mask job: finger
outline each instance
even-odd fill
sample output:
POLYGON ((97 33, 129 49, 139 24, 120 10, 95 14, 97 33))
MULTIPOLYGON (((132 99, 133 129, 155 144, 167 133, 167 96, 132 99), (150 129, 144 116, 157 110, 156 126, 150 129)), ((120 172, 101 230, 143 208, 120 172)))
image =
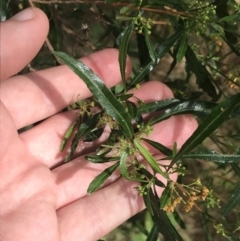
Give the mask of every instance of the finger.
MULTIPOLYGON (((78 240, 80 236, 82 241, 95 241, 102 237, 128 219, 137 213, 144 209, 144 205, 143 198, 133 189, 139 184, 135 182, 130 182, 122 178, 114 183, 90 195, 76 201, 64 207, 57 212, 61 236, 63 241, 78 240), (91 232, 85 232, 90 229, 88 228, 91 227, 91 232)), ((170 177, 176 181, 176 173, 170 177)), ((164 189, 158 189, 159 196, 164 189)), ((166 180, 162 179, 160 180, 166 184, 166 180)))
POLYGON ((27 8, 14 16, 10 19, 4 22, 0 22, 1 36, 1 46, 5 46, 1 48, 0 63, 1 63, 0 70, 0 80, 4 80, 9 77, 17 73, 29 63, 34 57, 40 49, 47 35, 49 26, 47 17, 40 9, 34 8, 27 8))
MULTIPOLYGON (((60 147, 63 140, 65 134, 68 129, 76 119, 78 115, 78 111, 70 111, 66 112, 57 114, 50 118, 33 128, 20 134, 20 137, 23 141, 33 156, 38 160, 43 163, 51 169, 63 162, 67 155, 69 154, 72 138, 69 139, 63 151, 60 151, 60 147)), ((93 151, 101 144, 106 140, 109 135, 110 131, 106 127, 102 135, 102 136, 95 141, 82 143, 80 141, 78 146, 73 157, 85 154, 93 151)))
MULTIPOLYGON (((60 150, 60 145, 67 130, 72 124, 76 118, 76 112, 66 112, 55 115, 33 128, 21 134, 20 137, 25 143, 33 156, 51 168, 56 165, 63 161, 69 151, 69 144, 62 153, 60 150)), ((151 81, 143 84, 139 90, 135 89, 130 91, 137 97, 145 101, 146 102, 159 100, 173 97, 170 89, 165 85, 158 81, 151 81), (147 94, 151 92, 151 95, 147 94)), ((77 153, 82 155, 88 151, 93 152, 93 148, 99 146, 103 141, 107 139, 110 131, 106 130, 103 135, 100 139, 94 142, 89 143, 84 146, 82 145, 77 148, 77 153)))
MULTIPOLYGON (((91 94, 84 82, 71 70, 66 66, 59 66, 57 67, 34 72, 26 75, 13 77, 2 83, 2 100, 9 111, 17 127, 20 128, 46 118, 58 112, 64 108, 80 99, 84 99, 90 96, 91 94)), ((115 49, 108 49, 91 54, 81 59, 84 63, 94 71, 105 83, 108 87, 113 86, 120 82, 121 77, 118 60, 118 51, 115 49)), ((131 71, 131 63, 129 57, 127 60, 126 75, 129 76, 131 71)))

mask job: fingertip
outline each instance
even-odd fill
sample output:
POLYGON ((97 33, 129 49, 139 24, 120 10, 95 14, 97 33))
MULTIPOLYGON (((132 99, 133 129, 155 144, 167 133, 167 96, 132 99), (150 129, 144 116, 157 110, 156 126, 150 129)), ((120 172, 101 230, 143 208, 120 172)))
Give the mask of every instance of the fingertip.
POLYGON ((159 81, 155 80, 153 80, 142 84, 139 89, 135 88, 134 88, 128 92, 135 94, 133 95, 136 97, 142 100, 147 103, 150 102, 162 100, 172 98, 174 97, 172 92, 170 88, 163 83, 159 81))
POLYGON ((6 21, 1 23, 1 45, 4 46, 1 50, 0 62, 1 64, 1 74, 0 79, 3 80, 17 73, 25 67, 35 56, 42 46, 46 37, 48 33, 49 27, 48 18, 41 9, 35 8, 27 8, 22 11, 6 21))

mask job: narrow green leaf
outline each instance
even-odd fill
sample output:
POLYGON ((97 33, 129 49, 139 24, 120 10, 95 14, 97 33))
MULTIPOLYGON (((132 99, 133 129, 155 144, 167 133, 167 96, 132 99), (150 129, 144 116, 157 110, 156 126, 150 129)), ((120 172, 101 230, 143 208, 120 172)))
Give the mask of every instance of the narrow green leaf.
POLYGON ((89 155, 85 156, 85 159, 93 163, 104 163, 108 162, 115 161, 119 160, 119 157, 107 157, 103 155, 95 155, 97 156, 92 155, 89 155))
POLYGON ((77 123, 79 119, 79 117, 70 127, 67 131, 61 143, 60 150, 61 151, 63 151, 67 143, 67 142, 71 136, 77 123))
POLYGON ((149 113, 151 113, 155 111, 159 111, 164 109, 169 108, 176 105, 178 103, 180 103, 181 102, 177 99, 171 98, 173 99, 168 99, 164 100, 151 102, 147 103, 143 103, 138 106, 137 110, 138 114, 149 113))
POLYGON ((172 154, 172 150, 166 147, 160 143, 147 139, 143 138, 141 139, 145 141, 158 150, 163 154, 167 156, 171 156, 172 154))
POLYGON ((132 21, 131 24, 121 33, 120 38, 119 55, 119 60, 120 70, 122 78, 122 80, 125 87, 126 84, 126 79, 125 74, 126 66, 127 52, 128 46, 132 31, 133 31, 133 27, 134 25, 132 21))
POLYGON ((153 184, 158 186, 164 188, 167 186, 154 175, 150 173, 147 169, 141 168, 141 170, 139 170, 139 174, 141 175, 142 174, 147 178, 145 179, 152 180, 153 184))
POLYGON ((231 49, 237 56, 240 56, 240 52, 227 38, 223 38, 223 39, 231 49))
POLYGON ((233 163, 231 164, 232 168, 239 177, 240 175, 240 167, 235 163, 233 163))
MULTIPOLYGON (((216 0, 212 3, 215 5, 216 5, 216 14, 220 19, 220 20, 225 17, 227 17, 229 16, 228 9, 228 0, 216 0)), ((226 40, 230 43, 233 44, 237 43, 237 37, 232 33, 227 29, 229 29, 229 25, 228 22, 223 22, 224 28, 225 29, 224 32, 226 40)))
POLYGON ((54 49, 58 50, 57 51, 62 49, 63 43, 63 32, 62 27, 58 24, 56 24, 56 22, 52 20, 51 22, 50 20, 50 28, 49 35, 48 37, 54 49))
MULTIPOLYGON (((0 6, 0 21, 2 22, 7 20, 7 14, 9 6, 8 6, 10 2, 6 0, 2 0, 0 4, 1 8, 0 6)), ((10 11, 9 11, 10 13, 12 12, 10 11)))
POLYGON ((159 199, 153 192, 151 188, 149 191, 149 198, 151 202, 151 207, 153 211, 153 213, 152 218, 154 223, 157 227, 159 231, 164 237, 165 240, 170 241, 183 241, 183 240, 175 228, 170 221, 167 215, 164 211, 160 209, 159 199))
MULTIPOLYGON (((176 44, 175 46, 172 57, 173 59, 172 63, 171 64, 167 73, 166 73, 163 81, 167 80, 169 76, 172 72, 175 67, 176 67, 177 63, 177 59, 176 54, 177 56, 176 44)), ((168 83, 167 83, 165 84, 170 84, 168 83)))
POLYGON ((129 114, 132 119, 135 119, 137 114, 137 107, 135 103, 134 105, 134 103, 130 101, 126 101, 126 103, 127 109, 129 114))
POLYGON ((128 11, 132 9, 127 6, 123 6, 120 10, 120 12, 119 10, 120 14, 124 14, 128 12, 128 11))
POLYGON ((104 130, 104 128, 101 128, 93 130, 88 133, 87 134, 84 138, 84 142, 91 142, 99 138, 102 134, 104 130))
POLYGON ((185 55, 188 45, 188 37, 186 31, 182 36, 182 37, 178 51, 176 57, 177 62, 180 62, 183 58, 185 55))
POLYGON ((120 170, 123 177, 128 180, 135 181, 144 182, 144 180, 129 174, 128 165, 129 149, 128 147, 122 154, 120 158, 120 170))
POLYGON ((152 228, 147 237, 146 241, 157 241, 159 236, 159 232, 157 227, 155 223, 152 228))
POLYGON ((132 138, 133 134, 133 129, 130 118, 124 107, 121 103, 112 93, 105 85, 101 79, 89 68, 85 64, 78 60, 77 60, 66 54, 61 52, 54 52, 54 55, 62 61, 76 73, 86 84, 92 93, 95 98, 112 118, 115 119, 124 131, 124 133, 128 138, 132 138))
POLYGON ((128 180, 130 179, 128 171, 127 163, 127 159, 129 155, 129 148, 128 148, 121 154, 120 161, 120 170, 123 177, 128 180))
POLYGON ((223 217, 227 216, 232 210, 233 209, 238 205, 240 204, 240 186, 238 186, 225 206, 222 211, 221 214, 223 217))
POLYGON ((185 223, 181 218, 177 211, 176 210, 173 214, 174 217, 176 221, 182 229, 186 229, 186 227, 185 223))
POLYGON ((221 22, 230 22, 231 23, 238 20, 240 16, 240 15, 239 11, 236 11, 236 12, 228 16, 223 17, 218 21, 221 22))
POLYGON ((128 100, 130 98, 134 96, 134 94, 124 94, 116 97, 118 98, 118 99, 122 101, 128 100))
POLYGON ((145 41, 148 48, 149 55, 151 59, 154 62, 152 63, 157 63, 157 55, 151 40, 147 29, 144 28, 145 41))
POLYGON ((239 105, 240 101, 240 93, 235 95, 224 101, 213 109, 213 110, 198 127, 189 139, 185 142, 180 150, 174 158, 169 168, 173 166, 183 155, 188 153, 192 150, 198 145, 202 143, 205 138, 207 137, 223 123, 228 117, 236 106, 239 105))
MULTIPOLYGON (((171 48, 174 44, 181 36, 183 34, 183 30, 182 29, 178 29, 174 34, 167 39, 162 41, 164 42, 158 46, 156 51, 157 57, 157 62, 167 53, 168 53, 171 48)), ((129 89, 142 81, 147 74, 152 70, 155 64, 154 61, 151 60, 150 62, 146 63, 144 67, 141 68, 131 81, 129 86, 128 89, 129 89)))
POLYGON ((152 207, 151 200, 149 196, 149 189, 148 192, 145 196, 144 194, 143 198, 144 202, 147 209, 151 215, 152 217, 154 214, 154 212, 152 207))
POLYGON ((213 150, 208 150, 206 151, 196 152, 192 152, 188 154, 182 156, 182 158, 186 159, 187 158, 201 159, 218 163, 240 163, 240 154, 220 154, 217 152, 213 150))
POLYGON ((152 119, 151 124, 152 125, 167 119, 171 117, 172 116, 186 114, 191 114, 202 117, 208 116, 216 105, 215 103, 202 101, 186 101, 184 102, 180 102, 175 104, 174 106, 167 109, 162 113, 152 119))
POLYGON ((72 141, 71 148, 69 155, 66 157, 65 162, 71 161, 70 160, 74 153, 79 143, 79 140, 83 137, 95 127, 99 120, 102 114, 101 112, 94 115, 95 116, 90 116, 81 123, 72 141))
POLYGON ((90 194, 94 192, 100 188, 104 183, 108 177, 110 177, 113 173, 118 167, 119 165, 119 161, 117 162, 113 165, 107 168, 101 173, 96 177, 94 179, 90 184, 88 188, 87 193, 90 194))
POLYGON ((158 46, 156 51, 157 53, 157 57, 160 58, 161 58, 167 54, 176 41, 183 35, 184 31, 182 28, 179 28, 176 32, 167 39, 162 41, 164 42, 158 46))
POLYGON ((213 84, 213 80, 211 76, 207 70, 198 60, 194 52, 189 45, 186 50, 185 55, 187 63, 187 68, 191 70, 196 76, 198 86, 206 92, 211 97, 215 100, 216 100, 221 96, 218 96, 215 88, 213 84))
POLYGON ((164 177, 166 177, 166 173, 163 172, 160 168, 158 164, 154 158, 150 153, 138 140, 134 139, 134 144, 135 146, 140 152, 143 156, 153 169, 154 170, 158 173, 162 175, 164 177))
MULTIPOLYGON (((138 56, 139 62, 141 67, 144 67, 147 62, 151 61, 151 59, 149 55, 149 52, 148 47, 146 42, 145 37, 143 34, 137 33, 136 36, 137 46, 138 56)), ((144 77, 148 80, 149 80, 149 74, 144 77)))
POLYGON ((160 199, 160 208, 162 209, 168 204, 171 197, 170 194, 171 196, 171 190, 168 184, 167 186, 164 190, 160 199))

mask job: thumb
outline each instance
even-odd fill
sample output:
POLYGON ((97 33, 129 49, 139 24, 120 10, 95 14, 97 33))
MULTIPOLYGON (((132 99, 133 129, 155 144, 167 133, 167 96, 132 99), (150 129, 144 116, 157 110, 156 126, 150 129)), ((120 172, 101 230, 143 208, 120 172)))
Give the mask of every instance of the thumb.
POLYGON ((35 56, 40 49, 43 44, 48 32, 49 26, 48 20, 46 16, 40 9, 34 8, 27 8, 14 16, 10 19, 4 22, 0 22, 1 36, 1 43, 0 66, 0 80, 4 80, 9 77, 17 73, 27 65, 35 56))

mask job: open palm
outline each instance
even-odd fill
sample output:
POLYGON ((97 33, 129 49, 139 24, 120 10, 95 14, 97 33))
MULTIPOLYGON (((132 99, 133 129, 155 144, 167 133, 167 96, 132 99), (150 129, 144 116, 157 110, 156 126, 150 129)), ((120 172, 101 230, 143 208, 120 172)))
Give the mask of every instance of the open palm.
MULTIPOLYGON (((100 143, 106 139, 107 130, 100 139, 88 146, 79 146, 75 159, 66 164, 61 165, 67 152, 59 152, 60 144, 64 134, 77 115, 74 111, 59 113, 63 108, 75 102, 77 98, 83 99, 89 97, 90 93, 85 84, 70 70, 66 66, 62 66, 30 73, 26 75, 11 77, 31 61, 43 43, 48 31, 48 21, 44 13, 37 9, 28 9, 5 22, 1 23, 1 87, 0 134, 0 241, 36 241, 41 240, 48 241, 73 241, 77 240, 86 241, 96 240, 101 237, 144 208, 143 201, 133 189, 136 183, 129 183, 122 179, 118 179, 114 176, 108 181, 102 189, 89 196, 86 193, 89 183, 107 166, 92 164, 84 160, 83 154, 94 151, 100 143), (17 130, 39 121, 43 121, 34 127, 19 134, 17 130)), ((188 116, 180 116, 169 119, 155 126, 150 138, 156 141, 160 141, 167 146, 171 147, 176 140, 179 146, 188 138, 196 127, 196 123, 194 119, 188 116)), ((93 54, 81 60, 95 71, 105 82, 107 86, 113 86, 121 81, 121 77, 118 64, 118 51, 113 49, 107 49, 93 54), (104 62, 104 68, 101 67, 104 62)), ((133 90, 136 96, 146 101, 152 101, 172 97, 171 91, 164 85, 159 82, 153 81, 143 85, 140 90, 133 90)), ((128 76, 131 71, 131 64, 128 58, 126 72, 128 76)))

